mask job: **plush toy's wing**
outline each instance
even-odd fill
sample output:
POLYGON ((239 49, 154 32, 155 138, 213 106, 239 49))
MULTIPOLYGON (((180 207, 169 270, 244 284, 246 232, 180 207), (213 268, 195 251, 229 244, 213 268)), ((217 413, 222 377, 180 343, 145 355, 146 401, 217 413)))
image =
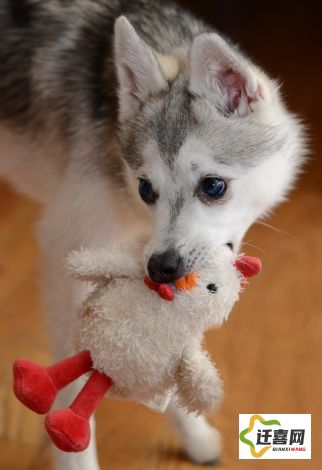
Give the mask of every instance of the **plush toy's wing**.
POLYGON ((193 339, 190 345, 186 347, 183 353, 182 358, 179 362, 176 377, 177 391, 181 405, 190 412, 205 413, 212 411, 221 399, 223 390, 222 383, 217 370, 206 351, 202 350, 199 345, 195 345, 193 339))
POLYGON ((137 278, 142 275, 139 262, 131 255, 117 250, 111 251, 107 251, 106 249, 90 250, 85 249, 78 251, 74 251, 69 254, 67 261, 67 269, 74 278, 85 281, 94 282, 96 283, 114 278, 121 277, 137 278))

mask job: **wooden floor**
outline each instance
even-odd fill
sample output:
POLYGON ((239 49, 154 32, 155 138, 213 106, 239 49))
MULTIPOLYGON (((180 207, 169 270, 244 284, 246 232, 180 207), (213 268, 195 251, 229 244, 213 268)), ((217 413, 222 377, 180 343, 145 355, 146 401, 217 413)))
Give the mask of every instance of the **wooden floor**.
MULTIPOLYGON (((291 106, 305 115, 312 128, 314 157, 288 203, 279 208, 268 221, 274 228, 258 225, 252 228, 244 241, 259 248, 244 246, 247 253, 261 256, 264 266, 263 274, 253 281, 224 327, 207 335, 207 344, 223 375, 226 391, 224 405, 211 419, 222 432, 225 447, 219 468, 231 470, 248 468, 285 470, 322 469, 322 376, 321 371, 322 351, 322 145, 318 139, 322 132, 321 101, 317 102, 321 87, 321 75, 318 70, 312 71, 314 61, 306 51, 305 41, 297 44, 296 55, 292 47, 293 33, 283 36, 281 29, 284 21, 276 19, 275 38, 279 45, 279 54, 275 55, 270 48, 270 38, 260 37, 255 46, 251 43, 249 31, 243 30, 243 42, 272 70, 281 74, 286 81, 286 88, 291 106), (238 461, 238 413, 254 413, 312 413, 313 431, 313 461, 238 461), (289 52, 285 61, 282 51, 289 52)), ((43 324, 38 296, 39 256, 33 237, 33 226, 39 215, 38 208, 12 192, 6 185, 0 185, 0 470, 46 470, 50 468, 50 445, 44 433, 42 419, 27 411, 14 399, 11 390, 11 364, 17 356, 23 355, 46 364, 50 361, 46 332, 43 324)), ((98 411, 98 443, 102 469, 171 470, 186 470, 197 468, 185 460, 163 416, 155 414, 140 406, 105 400, 98 411)), ((301 19, 301 12, 294 13, 288 19, 294 27, 301 19)))

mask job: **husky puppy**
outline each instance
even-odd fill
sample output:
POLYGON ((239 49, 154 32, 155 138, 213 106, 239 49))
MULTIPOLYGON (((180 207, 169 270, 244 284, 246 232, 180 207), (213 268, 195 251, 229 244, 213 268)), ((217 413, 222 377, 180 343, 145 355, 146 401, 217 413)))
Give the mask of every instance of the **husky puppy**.
MULTIPOLYGON (((64 260, 68 252, 82 247, 95 248, 121 243, 130 244, 139 239, 146 240, 142 254, 149 275, 155 282, 170 282, 198 268, 208 250, 227 243, 236 252, 248 227, 284 198, 300 168, 305 154, 302 128, 296 117, 287 111, 281 99, 278 84, 209 26, 170 2, 142 0, 2 0, 0 11, 0 175, 21 191, 43 204, 43 215, 38 227, 38 238, 43 254, 43 284, 44 302, 57 360, 70 353, 72 316, 86 293, 63 273, 64 260)), ((220 453, 220 436, 203 418, 187 414, 172 403, 168 412, 187 455, 197 463, 213 462, 220 453)), ((56 453, 55 460, 56 469, 98 470, 94 441, 88 451, 78 456, 56 453)), ((68 402, 75 393, 73 389, 65 398, 68 402)))

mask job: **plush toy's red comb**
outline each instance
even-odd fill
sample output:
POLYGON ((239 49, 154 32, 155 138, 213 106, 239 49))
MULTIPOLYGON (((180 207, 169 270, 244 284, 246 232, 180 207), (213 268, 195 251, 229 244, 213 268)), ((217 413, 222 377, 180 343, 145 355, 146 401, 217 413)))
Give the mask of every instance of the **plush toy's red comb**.
POLYGON ((235 265, 236 269, 240 272, 244 279, 245 280, 252 277, 261 272, 262 268, 262 264, 260 259, 256 257, 246 256, 241 256, 235 261, 235 265))

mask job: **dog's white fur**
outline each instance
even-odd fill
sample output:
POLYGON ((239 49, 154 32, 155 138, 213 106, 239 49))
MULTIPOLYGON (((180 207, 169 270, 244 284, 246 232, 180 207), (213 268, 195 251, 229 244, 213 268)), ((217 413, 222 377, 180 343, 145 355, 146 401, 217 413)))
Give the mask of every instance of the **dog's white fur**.
MULTIPOLYGON (((144 164, 139 173, 127 166, 128 192, 127 198, 117 195, 111 179, 105 174, 79 162, 91 160, 96 137, 79 125, 79 138, 69 154, 61 156, 62 149, 55 135, 39 137, 35 141, 2 125, 0 131, 0 174, 22 192, 45 204, 37 235, 43 254, 43 280, 46 311, 57 359, 69 355, 72 333, 72 313, 76 311, 87 292, 85 288, 70 280, 64 271, 64 261, 68 252, 84 246, 95 249, 121 243, 130 245, 140 237, 150 240, 144 252, 146 258, 156 251, 165 249, 169 230, 169 212, 179 186, 188 201, 178 216, 173 232, 173 240, 187 252, 198 243, 213 247, 232 241, 236 250, 249 226, 282 199, 294 180, 303 157, 303 142, 301 129, 296 118, 285 109, 280 99, 277 85, 248 61, 239 57, 216 33, 203 35, 194 42, 191 59, 186 50, 175 51, 180 63, 188 63, 187 72, 190 76, 190 91, 199 97, 194 110, 201 120, 210 122, 215 118, 217 123, 216 132, 209 128, 209 136, 189 135, 182 146, 170 172, 153 140, 146 141, 142 153, 144 164), (254 164, 244 167, 240 162, 215 160, 210 144, 218 149, 218 154, 230 152, 225 143, 227 122, 240 136, 240 149, 237 140, 230 142, 231 147, 243 151, 247 127, 257 123, 279 127, 284 145, 272 149, 271 154, 262 156, 254 164), (207 174, 218 175, 230 181, 229 196, 224 203, 206 207, 189 193, 197 178, 207 174), (138 199, 136 179, 146 173, 160 193, 160 202, 151 217, 138 199), (236 103, 236 87, 241 76, 244 81, 246 94, 236 103), (215 110, 220 106, 223 112, 233 109, 230 121, 215 110), (221 75, 222 67, 228 65, 235 75, 221 75), (198 175, 192 176, 188 168, 198 163, 198 175), (215 106, 211 106, 212 96, 216 98, 215 106)), ((142 100, 151 92, 166 86, 157 66, 157 57, 139 42, 129 58, 123 47, 116 47, 116 63, 119 73, 120 85, 121 121, 125 121, 135 108, 129 75, 122 75, 121 68, 124 64, 129 67, 139 87, 136 91, 142 100)), ((193 417, 172 404, 169 413, 186 452, 195 462, 208 462, 218 457, 221 447, 218 435, 203 417, 193 417)), ((84 454, 76 456, 56 453, 56 468, 60 470, 98 470, 98 465, 94 443, 84 454)), ((126 37, 133 45, 137 40, 126 20, 120 19, 115 44, 125 44, 126 37)), ((75 393, 75 388, 65 393, 60 406, 70 402, 75 393)), ((171 58, 171 77, 177 71, 171 58)), ((170 66, 161 59, 163 69, 170 66)))

